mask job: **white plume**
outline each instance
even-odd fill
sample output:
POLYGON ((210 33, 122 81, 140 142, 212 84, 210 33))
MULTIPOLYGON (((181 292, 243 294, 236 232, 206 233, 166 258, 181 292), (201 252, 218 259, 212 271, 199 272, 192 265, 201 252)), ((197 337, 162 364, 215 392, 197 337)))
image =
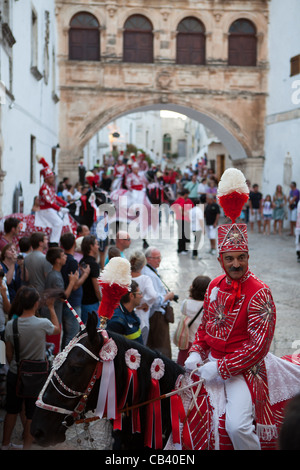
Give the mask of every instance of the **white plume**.
POLYGON ((131 266, 128 260, 124 258, 118 257, 113 257, 108 263, 104 268, 104 269, 100 275, 100 280, 106 283, 111 284, 118 284, 122 286, 130 286, 131 282, 131 266))
POLYGON ((228 168, 223 174, 219 182, 218 187, 218 196, 220 197, 229 194, 234 191, 241 193, 249 194, 249 190, 244 174, 239 170, 235 168, 228 168))

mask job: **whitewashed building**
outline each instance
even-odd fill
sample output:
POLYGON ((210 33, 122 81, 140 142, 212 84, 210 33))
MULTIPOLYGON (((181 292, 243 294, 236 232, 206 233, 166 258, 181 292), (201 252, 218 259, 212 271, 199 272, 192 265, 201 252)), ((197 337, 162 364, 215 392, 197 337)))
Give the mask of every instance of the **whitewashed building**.
POLYGON ((267 103, 266 133, 265 142, 265 160, 262 190, 264 194, 273 194, 277 184, 281 184, 288 195, 290 181, 295 181, 300 188, 300 30, 299 26, 300 8, 300 0, 271 0, 270 5, 269 30, 269 95, 267 103))
POLYGON ((102 164, 104 155, 109 155, 115 148, 118 152, 125 151, 128 144, 133 144, 137 149, 141 149, 159 164, 162 154, 162 125, 159 111, 149 111, 147 112, 134 112, 121 117, 111 122, 97 133, 94 136, 83 149, 83 156, 85 167, 91 169, 98 160, 102 164))
POLYGON ((25 213, 30 213, 34 196, 38 194, 40 183, 40 178, 39 174, 41 167, 36 160, 36 154, 43 155, 52 168, 56 169, 59 148, 58 129, 58 93, 56 51, 55 2, 51 0, 0 0, 1 19, 0 24, 0 168, 0 208, 1 214, 8 214, 20 210, 22 205, 25 213))

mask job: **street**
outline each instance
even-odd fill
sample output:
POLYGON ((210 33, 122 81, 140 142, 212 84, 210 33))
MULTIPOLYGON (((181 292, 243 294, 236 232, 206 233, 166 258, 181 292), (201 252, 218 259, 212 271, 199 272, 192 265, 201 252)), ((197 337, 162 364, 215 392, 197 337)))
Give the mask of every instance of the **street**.
MULTIPOLYGON (((277 310, 277 321, 275 335, 271 347, 271 352, 278 356, 295 353, 300 346, 299 297, 299 278, 300 264, 296 261, 295 244, 295 238, 289 236, 286 229, 282 236, 274 235, 267 236, 256 233, 248 233, 249 241, 249 267, 254 274, 268 285, 271 289, 277 310)), ((205 239, 204 246, 200 251, 198 260, 192 259, 190 251, 187 255, 177 255, 177 241, 176 236, 170 239, 148 240, 149 244, 157 246, 161 250, 162 258, 159 272, 168 287, 180 297, 178 303, 173 303, 176 318, 175 323, 171 325, 170 329, 172 337, 180 316, 180 305, 187 295, 192 281, 198 274, 206 275, 212 278, 222 273, 216 255, 209 254, 209 241, 205 239)), ((74 426, 68 430, 66 442, 50 449, 55 450, 77 450, 90 449, 105 450, 111 448, 110 423, 98 420, 91 423, 89 429, 94 440, 92 443, 85 439, 84 425, 74 426)), ((125 256, 129 257, 131 251, 142 248, 142 240, 135 240, 131 245, 125 256)), ((14 433, 13 442, 20 443, 22 429, 20 423, 14 433)), ((172 348, 173 361, 177 359, 177 348, 173 343, 172 348)), ((38 446, 33 445, 33 449, 42 449, 38 446)), ((0 416, 4 415, 3 409, 0 416)), ((0 427, 2 435, 2 423, 0 427)))

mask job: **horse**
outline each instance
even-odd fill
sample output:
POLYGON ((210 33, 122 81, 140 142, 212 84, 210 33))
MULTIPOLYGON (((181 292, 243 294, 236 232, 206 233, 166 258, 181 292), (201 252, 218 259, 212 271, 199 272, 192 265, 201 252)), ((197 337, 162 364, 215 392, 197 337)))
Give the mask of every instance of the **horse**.
POLYGON ((95 221, 95 214, 96 208, 104 204, 108 205, 111 203, 110 198, 107 192, 98 188, 89 189, 87 193, 82 195, 77 201, 72 201, 68 206, 70 213, 79 225, 85 225, 91 228, 95 221))
MULTIPOLYGON (((5 220, 12 217, 21 221, 19 225, 20 229, 18 236, 16 238, 16 243, 23 237, 30 237, 31 234, 35 232, 41 232, 50 237, 51 231, 51 227, 41 227, 35 224, 35 214, 13 213, 5 216, 0 220, 0 233, 4 233, 4 224, 5 220)), ((64 220, 66 220, 65 224, 62 229, 62 234, 70 231, 76 234, 77 227, 77 223, 70 214, 66 214, 64 220)))
MULTIPOLYGON (((51 372, 38 400, 31 426, 31 432, 37 444, 45 447, 64 442, 67 428, 88 412, 96 409, 100 383, 103 378, 101 374, 102 364, 99 360, 99 354, 105 343, 105 337, 102 330, 97 329, 98 315, 94 312, 89 314, 85 329, 77 334, 73 341, 76 346, 70 346, 65 360, 60 367, 55 369, 55 359, 51 372)), ((178 376, 184 373, 183 368, 166 357, 134 341, 126 339, 123 335, 107 331, 109 338, 113 340, 117 346, 117 353, 114 360, 114 365, 116 376, 116 400, 118 404, 122 403, 125 385, 128 381, 127 368, 125 362, 125 351, 137 351, 141 358, 141 366, 136 370, 135 384, 130 384, 126 400, 127 406, 131 406, 134 402, 145 402, 149 398, 148 393, 151 388, 151 378, 149 372, 151 365, 155 359, 161 359, 165 366, 165 373, 160 382, 160 393, 165 393, 173 389, 178 376), (133 400, 133 387, 139 387, 133 400)), ((120 443, 121 449, 143 449, 144 445, 147 416, 147 407, 141 407, 138 412, 140 422, 138 426, 139 432, 132 434, 132 424, 130 413, 122 417, 122 430, 114 430, 115 441, 120 443)), ((166 400, 162 400, 161 405, 163 446, 171 432, 170 407, 166 400)))
MULTIPOLYGON (((102 351, 116 349, 113 355, 116 389, 116 406, 117 412, 115 418, 106 417, 114 423, 114 436, 120 450, 153 448, 157 449, 176 450, 179 444, 181 450, 234 450, 225 426, 225 413, 216 416, 216 409, 209 390, 198 376, 189 374, 179 365, 163 355, 123 336, 97 327, 98 315, 94 312, 89 315, 86 327, 72 340, 61 358, 57 356, 58 364, 53 363, 53 368, 47 381, 39 396, 30 431, 38 445, 44 446, 55 445, 64 441, 67 427, 85 419, 85 414, 89 411, 95 412, 99 406, 99 392, 106 375, 102 373, 106 357, 101 362, 102 351), (130 369, 126 360, 129 353, 133 365, 140 355, 140 367, 130 369), (155 361, 159 364, 161 373, 159 378, 152 375, 155 361), (152 429, 156 430, 153 438, 152 429), (153 421, 153 410, 156 417, 153 421)), ((283 400, 272 405, 270 410, 279 433, 283 421, 285 406, 288 400, 283 400)), ((261 439, 261 450, 277 450, 277 435, 261 439)), ((106 412, 111 405, 104 401, 100 405, 106 412)), ((284 363, 291 363, 291 358, 286 355, 284 363)), ((109 386, 110 395, 114 386, 109 386)))

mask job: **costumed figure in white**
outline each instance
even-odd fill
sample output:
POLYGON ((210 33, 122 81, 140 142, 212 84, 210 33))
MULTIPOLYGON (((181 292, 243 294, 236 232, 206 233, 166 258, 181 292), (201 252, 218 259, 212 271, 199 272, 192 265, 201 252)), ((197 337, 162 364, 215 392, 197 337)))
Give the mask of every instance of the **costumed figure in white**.
POLYGON ((63 226, 69 225, 69 210, 66 208, 67 202, 65 201, 56 194, 55 187, 55 176, 48 164, 43 157, 37 156, 38 162, 43 165, 43 169, 39 172, 44 179, 44 181, 39 191, 39 198, 40 210, 35 213, 35 225, 39 227, 47 227, 51 228, 49 246, 58 246, 63 226))
MULTIPOLYGON (((274 333, 276 320, 276 309, 270 288, 250 271, 248 265, 248 241, 246 224, 235 223, 248 197, 249 191, 244 176, 238 169, 229 168, 223 175, 218 186, 218 198, 226 216, 230 218, 233 223, 220 225, 218 229, 218 242, 219 262, 225 273, 211 281, 206 292, 202 319, 185 365, 186 370, 193 371, 203 379, 214 411, 214 428, 216 448, 218 444, 218 428, 219 418, 225 414, 225 428, 234 449, 241 450, 260 450, 263 444, 277 439, 278 423, 276 407, 300 392, 300 373, 299 360, 278 358, 269 352, 274 333)), ((197 441, 197 436, 200 417, 189 424, 194 444, 197 441)))
POLYGON ((123 161, 124 156, 124 152, 122 151, 121 151, 117 162, 114 167, 113 175, 114 179, 112 183, 112 190, 116 190, 121 188, 124 179, 126 174, 126 165, 123 161))
POLYGON ((139 172, 139 165, 135 162, 132 166, 132 170, 126 177, 125 184, 128 189, 119 189, 111 192, 110 198, 116 209, 116 219, 120 222, 124 222, 137 221, 139 234, 139 238, 146 239, 148 232, 148 230, 151 225, 154 230, 158 225, 158 211, 156 207, 152 206, 150 201, 146 193, 146 188, 148 184, 148 181, 143 172, 139 172))

